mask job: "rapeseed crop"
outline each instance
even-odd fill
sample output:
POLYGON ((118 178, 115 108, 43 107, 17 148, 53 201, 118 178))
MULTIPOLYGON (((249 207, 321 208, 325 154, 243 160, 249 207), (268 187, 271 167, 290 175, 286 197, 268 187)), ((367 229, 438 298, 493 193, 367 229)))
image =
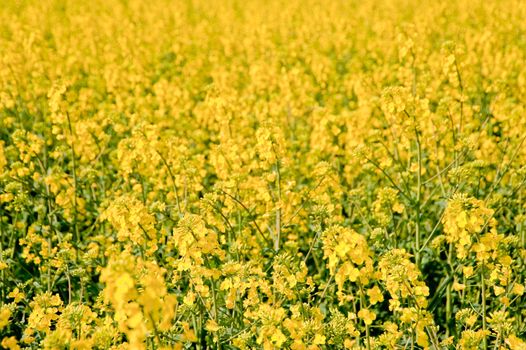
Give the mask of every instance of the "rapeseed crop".
POLYGON ((436 2, 409 0, 336 1, 185 0, 3 0, 0 5, 0 345, 6 349, 464 349, 526 349, 526 2, 522 0, 452 0, 436 2))

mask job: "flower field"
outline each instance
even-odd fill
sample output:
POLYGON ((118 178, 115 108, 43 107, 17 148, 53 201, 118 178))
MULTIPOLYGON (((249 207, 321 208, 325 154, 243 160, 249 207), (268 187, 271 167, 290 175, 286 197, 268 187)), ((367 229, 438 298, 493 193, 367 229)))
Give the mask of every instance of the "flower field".
POLYGON ((220 0, 3 0, 0 5, 0 347, 7 349, 294 349, 463 349, 526 350, 526 0, 455 0, 441 1, 393 0, 220 0))

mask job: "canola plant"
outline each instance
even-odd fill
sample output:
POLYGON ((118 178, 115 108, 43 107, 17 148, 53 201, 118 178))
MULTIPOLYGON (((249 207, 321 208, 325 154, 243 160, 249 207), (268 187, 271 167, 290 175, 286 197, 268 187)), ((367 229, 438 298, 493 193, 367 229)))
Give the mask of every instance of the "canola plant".
POLYGON ((434 2, 411 0, 222 0, 3 0, 0 5, 0 345, 6 349, 320 349, 526 349, 526 2, 522 0, 451 0, 434 2))

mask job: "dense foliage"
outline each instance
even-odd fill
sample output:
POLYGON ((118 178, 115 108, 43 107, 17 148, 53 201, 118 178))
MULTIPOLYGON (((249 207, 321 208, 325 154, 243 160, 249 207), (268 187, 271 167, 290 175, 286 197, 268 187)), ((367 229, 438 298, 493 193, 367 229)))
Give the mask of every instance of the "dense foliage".
POLYGON ((522 0, 419 1, 415 0, 334 1, 180 0, 2 0, 0 7, 0 343, 5 349, 346 349, 526 349, 526 203, 526 2, 522 0))

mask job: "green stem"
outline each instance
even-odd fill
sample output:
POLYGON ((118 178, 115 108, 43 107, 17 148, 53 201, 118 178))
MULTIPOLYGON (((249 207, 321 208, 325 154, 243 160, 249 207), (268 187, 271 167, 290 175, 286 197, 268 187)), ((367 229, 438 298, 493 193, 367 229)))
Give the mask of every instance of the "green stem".
MULTIPOLYGON (((364 321, 366 333, 366 349, 369 350, 371 349, 370 338, 370 334, 369 325, 364 321)), ((358 283, 360 291, 360 307, 361 309, 365 307, 365 300, 364 291, 361 283, 359 281, 358 283)))
POLYGON ((486 319, 486 297, 484 271, 485 267, 483 263, 481 270, 480 276, 481 282, 481 292, 482 314, 482 328, 484 333, 483 344, 483 350, 487 350, 487 338, 485 333, 487 328, 486 319))
POLYGON ((78 222, 78 206, 77 202, 78 188, 78 182, 76 170, 77 166, 76 165, 75 152, 73 140, 73 136, 72 125, 69 113, 66 113, 69 131, 71 139, 70 142, 70 147, 72 159, 72 171, 74 183, 74 196, 73 200, 74 208, 74 224, 73 222, 75 233, 77 243, 81 242, 80 241, 80 237, 78 225, 77 220, 78 222))
POLYGON ((450 336, 451 332, 451 325, 455 323, 451 323, 452 317, 452 295, 451 290, 453 278, 454 273, 451 259, 452 259, 453 250, 453 246, 450 242, 449 247, 448 255, 447 257, 448 261, 449 269, 451 273, 446 289, 446 336, 450 336))

